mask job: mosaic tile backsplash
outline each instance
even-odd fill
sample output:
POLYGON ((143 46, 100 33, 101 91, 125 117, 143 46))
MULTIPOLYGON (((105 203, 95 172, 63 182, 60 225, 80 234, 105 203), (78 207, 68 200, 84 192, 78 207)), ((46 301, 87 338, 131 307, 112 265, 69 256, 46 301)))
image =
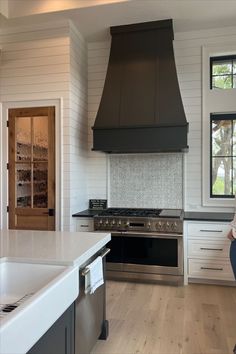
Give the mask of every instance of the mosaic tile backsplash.
POLYGON ((183 154, 150 154, 128 155, 110 155, 110 168, 109 203, 111 207, 125 207, 148 208, 183 208, 183 154))

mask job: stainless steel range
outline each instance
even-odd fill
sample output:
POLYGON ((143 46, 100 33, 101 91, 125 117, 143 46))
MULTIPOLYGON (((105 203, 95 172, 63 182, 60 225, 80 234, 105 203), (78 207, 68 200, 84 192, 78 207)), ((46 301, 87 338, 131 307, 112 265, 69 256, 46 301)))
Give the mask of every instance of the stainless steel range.
POLYGON ((127 279, 140 281, 165 282, 179 284, 183 284, 183 211, 179 209, 140 209, 118 208, 108 208, 94 218, 95 230, 100 231, 111 231, 111 240, 108 247, 112 250, 107 258, 107 276, 111 279, 127 279))

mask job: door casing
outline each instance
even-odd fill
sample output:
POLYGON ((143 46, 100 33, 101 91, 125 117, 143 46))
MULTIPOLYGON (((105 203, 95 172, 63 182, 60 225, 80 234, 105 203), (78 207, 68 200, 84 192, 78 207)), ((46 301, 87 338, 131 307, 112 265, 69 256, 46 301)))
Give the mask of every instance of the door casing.
POLYGON ((55 203, 56 208, 55 221, 55 230, 63 230, 63 216, 62 212, 63 188, 63 173, 62 175, 63 158, 62 117, 63 119, 62 110, 62 98, 58 99, 23 101, 11 101, 3 102, 1 111, 2 113, 2 123, 0 126, 0 135, 2 143, 0 146, 0 172, 2 172, 0 175, 0 229, 8 229, 8 215, 7 211, 8 199, 8 173, 7 169, 8 157, 8 129, 7 131, 8 110, 12 108, 55 106, 55 174, 56 178, 55 203))

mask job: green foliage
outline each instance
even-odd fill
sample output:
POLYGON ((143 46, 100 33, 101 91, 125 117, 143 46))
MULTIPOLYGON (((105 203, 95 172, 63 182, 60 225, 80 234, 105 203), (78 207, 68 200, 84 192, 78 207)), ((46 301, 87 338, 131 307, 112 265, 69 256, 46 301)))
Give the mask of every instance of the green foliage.
POLYGON ((213 186, 213 195, 224 195, 224 179, 220 177, 217 177, 217 178, 213 186))
POLYGON ((232 72, 232 67, 231 60, 230 62, 220 63, 216 64, 215 62, 213 65, 212 71, 213 75, 218 75, 231 74, 232 72))
MULTIPOLYGON (((213 195, 224 195, 225 193, 225 183, 223 178, 218 176, 213 186, 213 195)), ((233 194, 231 195, 235 195, 236 193, 236 181, 233 186, 233 190, 232 192, 233 194)))
POLYGON ((232 77, 233 69, 234 66, 231 61, 225 61, 223 62, 219 62, 213 63, 212 70, 212 74, 214 75, 212 78, 212 87, 214 88, 229 89, 233 87, 232 77))

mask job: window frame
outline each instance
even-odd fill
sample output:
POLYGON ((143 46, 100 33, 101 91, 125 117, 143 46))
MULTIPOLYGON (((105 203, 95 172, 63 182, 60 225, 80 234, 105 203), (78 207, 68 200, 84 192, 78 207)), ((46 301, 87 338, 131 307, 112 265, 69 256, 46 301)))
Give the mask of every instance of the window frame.
POLYGON ((201 155, 202 181, 201 179, 202 189, 202 206, 207 207, 228 207, 230 208, 235 206, 235 201, 233 198, 217 197, 211 197, 210 182, 210 133, 211 135, 210 118, 210 114, 236 114, 236 99, 235 101, 236 88, 228 89, 211 89, 209 84, 210 76, 210 57, 219 57, 236 55, 236 43, 228 42, 227 44, 223 43, 203 45, 202 48, 202 128, 201 155))
POLYGON ((214 76, 230 76, 232 79, 232 86, 234 81, 233 82, 234 75, 236 78, 236 74, 233 73, 233 61, 235 61, 236 63, 236 54, 232 54, 234 55, 228 55, 214 56, 210 57, 210 89, 212 90, 216 89, 223 90, 229 90, 234 88, 236 87, 227 88, 223 89, 215 87, 212 87, 212 80, 214 76), (219 62, 223 61, 227 61, 227 60, 232 62, 232 70, 231 74, 219 75, 213 75, 213 63, 218 61, 219 62))
MULTIPOLYGON (((228 114, 210 114, 210 198, 222 198, 233 199, 235 198, 235 194, 231 195, 221 195, 213 194, 212 173, 212 164, 213 160, 212 143, 212 121, 215 120, 223 121, 224 120, 230 120, 231 122, 236 121, 236 113, 232 113, 228 114)), ((227 156, 219 156, 222 157, 230 157, 232 160, 235 156, 232 153, 231 155, 227 156)), ((233 176, 231 175, 231 183, 233 183, 233 176)), ((231 144, 231 146, 231 153, 233 149, 231 144)), ((232 175, 233 171, 231 171, 231 173, 232 175)), ((233 190, 233 184, 231 187, 232 187, 233 190)))

